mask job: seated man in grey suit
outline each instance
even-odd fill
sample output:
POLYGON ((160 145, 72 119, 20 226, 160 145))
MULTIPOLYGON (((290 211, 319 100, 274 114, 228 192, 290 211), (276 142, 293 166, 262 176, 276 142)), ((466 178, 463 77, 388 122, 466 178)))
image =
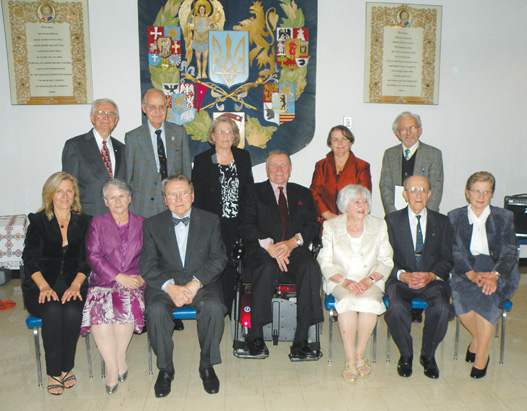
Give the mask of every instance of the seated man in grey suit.
POLYGON ((175 175, 163 180, 162 187, 162 194, 169 209, 144 221, 143 226, 143 247, 139 263, 140 272, 147 285, 145 292, 145 317, 152 346, 156 355, 159 374, 154 387, 156 397, 164 397, 169 394, 175 371, 172 359, 173 351, 172 333, 173 329, 172 313, 177 308, 188 305, 196 309, 198 338, 201 349, 199 372, 206 392, 211 394, 219 392, 219 381, 212 366, 221 362, 220 351, 220 343, 223 333, 226 308, 223 304, 222 288, 218 280, 227 263, 226 251, 222 237, 219 217, 215 214, 191 207, 194 200, 194 190, 189 178, 183 175, 175 175))
POLYGON ((403 112, 397 116, 392 125, 393 131, 402 144, 390 148, 386 150, 383 157, 380 181, 379 185, 384 209, 386 214, 396 211, 395 202, 395 186, 402 186, 403 181, 411 175, 420 175, 426 177, 429 182, 432 193, 427 208, 434 211, 438 212, 443 190, 443 168, 441 151, 420 141, 419 138, 422 133, 422 124, 419 115, 408 112, 403 112))
POLYGON ((80 199, 83 210, 86 214, 94 216, 105 214, 108 210, 102 196, 102 187, 109 179, 116 178, 125 179, 126 174, 125 153, 124 145, 110 135, 115 128, 119 120, 119 112, 116 103, 110 99, 104 98, 93 101, 91 109, 90 118, 94 128, 87 133, 67 140, 62 153, 62 171, 67 172, 77 178, 80 194, 80 199))
POLYGON ((167 110, 167 101, 165 96, 160 90, 150 89, 143 94, 141 107, 148 120, 146 123, 125 134, 126 151, 127 181, 133 190, 131 209, 134 213, 147 218, 166 210, 165 200, 161 195, 161 181, 169 175, 182 174, 191 177, 191 160, 188 142, 188 137, 184 127, 165 121, 167 110))
POLYGON ((432 194, 427 179, 421 176, 412 176, 405 180, 403 196, 410 205, 406 208, 389 214, 385 217, 388 227, 389 238, 393 251, 394 267, 387 281, 385 293, 388 298, 388 306, 385 315, 385 320, 401 355, 398 364, 397 373, 402 377, 408 377, 412 374, 413 346, 411 335, 411 313, 412 299, 418 298, 426 302, 428 307, 425 311, 425 318, 420 359, 425 375, 430 378, 439 378, 439 370, 435 360, 435 352, 438 345, 443 339, 447 331, 448 321, 453 315, 453 309, 449 302, 449 273, 453 266, 452 247, 452 230, 448 217, 426 208, 428 201, 432 194))

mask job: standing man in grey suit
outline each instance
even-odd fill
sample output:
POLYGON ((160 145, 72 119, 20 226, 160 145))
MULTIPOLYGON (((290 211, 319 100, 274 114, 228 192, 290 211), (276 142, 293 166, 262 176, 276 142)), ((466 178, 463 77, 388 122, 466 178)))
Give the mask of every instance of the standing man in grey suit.
POLYGON ((160 189, 162 180, 168 176, 178 174, 191 175, 191 161, 187 135, 185 128, 165 121, 167 110, 167 103, 165 95, 157 89, 150 89, 143 94, 141 107, 148 120, 145 124, 125 134, 127 175, 127 181, 133 190, 133 194, 131 206, 134 213, 147 218, 166 210, 165 202, 160 189))
POLYGON ((392 125, 393 131, 402 144, 390 148, 385 151, 383 158, 380 181, 379 185, 384 209, 386 214, 396 211, 395 202, 395 186, 401 186, 405 179, 413 175, 425 176, 429 182, 432 194, 428 205, 428 209, 438 212, 443 190, 443 167, 441 151, 436 148, 420 142, 419 138, 422 133, 422 124, 419 115, 408 112, 402 112, 397 116, 392 125))
POLYGON ((94 216, 102 215, 108 211, 102 196, 102 186, 110 179, 115 178, 126 179, 125 150, 124 145, 110 135, 117 125, 119 118, 119 112, 116 104, 112 99, 104 98, 93 101, 91 108, 90 118, 94 127, 87 133, 67 140, 62 153, 62 170, 77 178, 80 194, 80 199, 83 210, 86 214, 94 216))
POLYGON ((424 369, 425 376, 435 379, 439 377, 439 369, 435 360, 435 352, 438 345, 443 339, 446 333, 449 319, 453 317, 453 308, 449 302, 449 273, 453 266, 452 245, 453 237, 452 230, 448 217, 428 209, 427 204, 432 195, 427 179, 421 176, 411 176, 405 181, 403 196, 410 206, 390 214, 385 217, 388 227, 389 238, 393 251, 394 267, 387 281, 385 294, 388 298, 388 306, 385 315, 386 322, 400 353, 397 370, 400 377, 408 377, 412 374, 413 346, 411 335, 411 313, 412 299, 418 298, 427 303, 428 307, 425 311, 425 320, 423 332, 420 362, 424 369))
POLYGON ((184 305, 188 305, 196 309, 198 337, 201 349, 199 372, 205 391, 211 394, 219 392, 219 381, 212 366, 221 362, 220 351, 220 342, 223 334, 226 309, 223 303, 222 289, 219 278, 227 263, 226 251, 222 237, 219 217, 212 213, 192 207, 194 199, 194 188, 189 178, 183 175, 175 175, 162 181, 162 194, 169 209, 143 222, 143 247, 139 263, 140 272, 147 284, 145 292, 145 313, 148 331, 157 360, 159 374, 154 387, 156 397, 164 397, 169 394, 175 371, 172 359, 173 351, 172 334, 173 330, 172 313, 175 309, 184 305))

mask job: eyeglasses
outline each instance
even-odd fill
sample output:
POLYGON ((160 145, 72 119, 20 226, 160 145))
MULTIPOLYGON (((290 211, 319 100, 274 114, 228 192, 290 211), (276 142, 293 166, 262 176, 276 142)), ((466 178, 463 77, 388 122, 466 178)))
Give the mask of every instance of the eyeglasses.
POLYGON ((189 191, 185 191, 181 192, 178 192, 166 194, 166 197, 170 199, 171 200, 173 200, 177 198, 186 199, 190 196, 191 192, 189 191))
POLYGON ((161 112, 166 111, 166 105, 146 105, 144 106, 147 111, 156 111, 156 110, 161 112))
POLYGON ((402 128, 398 130, 401 134, 406 134, 415 132, 417 129, 417 127, 413 126, 409 127, 411 128, 402 128))
POLYGON ((405 191, 407 191, 413 194, 419 193, 423 194, 428 192, 428 189, 423 187, 410 187, 405 191))
POLYGON ((116 113, 114 112, 108 112, 100 110, 99 111, 95 111, 97 112, 95 113, 98 118, 102 118, 106 116, 107 116, 110 118, 114 118, 116 117, 116 113))
POLYGON ((492 191, 484 190, 484 191, 477 189, 470 189, 469 191, 477 195, 481 195, 481 194, 486 197, 494 193, 492 191))
POLYGON ((234 133, 233 132, 232 130, 220 130, 212 132, 217 135, 221 135, 225 134, 225 135, 229 136, 234 133))

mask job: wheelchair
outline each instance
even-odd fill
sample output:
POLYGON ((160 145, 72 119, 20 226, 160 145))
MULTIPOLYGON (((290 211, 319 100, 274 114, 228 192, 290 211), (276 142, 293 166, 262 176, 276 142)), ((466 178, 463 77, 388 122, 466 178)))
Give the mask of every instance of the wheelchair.
MULTIPOLYGON (((247 338, 251 325, 251 284, 249 280, 250 273, 244 272, 243 261, 245 250, 242 240, 238 239, 235 243, 230 264, 236 267, 236 283, 235 298, 232 305, 231 318, 231 335, 233 342, 233 355, 238 358, 243 359, 255 358, 250 356, 247 344, 247 338)), ((287 273, 284 273, 282 280, 276 284, 276 288, 272 303, 273 321, 263 327, 264 341, 272 341, 273 345, 278 345, 279 341, 292 342, 295 336, 297 311, 296 298, 296 286, 292 278, 288 278, 287 273)), ((312 359, 298 359, 289 355, 290 360, 294 362, 301 361, 318 361, 323 355, 320 349, 320 324, 314 324, 309 328, 308 342, 311 348, 317 355, 312 359)), ((314 245, 311 252, 316 256, 321 246, 314 245)))

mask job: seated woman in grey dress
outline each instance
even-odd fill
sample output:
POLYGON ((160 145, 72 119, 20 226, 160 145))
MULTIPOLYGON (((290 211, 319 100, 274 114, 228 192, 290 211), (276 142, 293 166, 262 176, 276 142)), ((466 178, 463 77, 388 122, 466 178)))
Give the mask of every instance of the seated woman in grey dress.
POLYGON ((144 218, 127 211, 131 200, 131 187, 121 179, 113 179, 103 185, 103 198, 110 212, 92 219, 86 237, 86 253, 88 262, 92 270, 82 319, 81 334, 86 334, 90 329, 107 367, 106 386, 106 393, 111 394, 117 390, 118 382, 124 382, 128 374, 125 353, 134 331, 140 333, 143 328, 144 294, 145 282, 140 276, 138 264, 143 241, 142 224, 144 218))
POLYGON ((371 200, 370 192, 360 185, 348 185, 338 193, 337 205, 342 214, 324 222, 322 239, 323 245, 318 257, 324 279, 324 289, 327 294, 331 293, 335 297, 340 331, 344 345, 345 357, 345 367, 342 375, 345 381, 354 382, 358 376, 366 376, 372 371, 365 358, 366 344, 376 323, 377 317, 386 310, 382 301, 385 279, 389 276, 393 266, 392 256, 393 252, 389 242, 386 224, 384 220, 369 215, 371 200))
POLYGON ((465 195, 469 205, 453 210, 448 214, 454 230, 453 254, 454 258, 454 273, 451 284, 454 307, 461 322, 472 335, 472 341, 466 351, 466 362, 474 363, 470 376, 474 378, 485 377, 489 361, 488 346, 504 307, 504 302, 514 294, 519 282, 519 274, 517 264, 517 244, 512 212, 489 205, 495 189, 495 180, 491 173, 481 171, 470 176, 466 184, 465 195))

